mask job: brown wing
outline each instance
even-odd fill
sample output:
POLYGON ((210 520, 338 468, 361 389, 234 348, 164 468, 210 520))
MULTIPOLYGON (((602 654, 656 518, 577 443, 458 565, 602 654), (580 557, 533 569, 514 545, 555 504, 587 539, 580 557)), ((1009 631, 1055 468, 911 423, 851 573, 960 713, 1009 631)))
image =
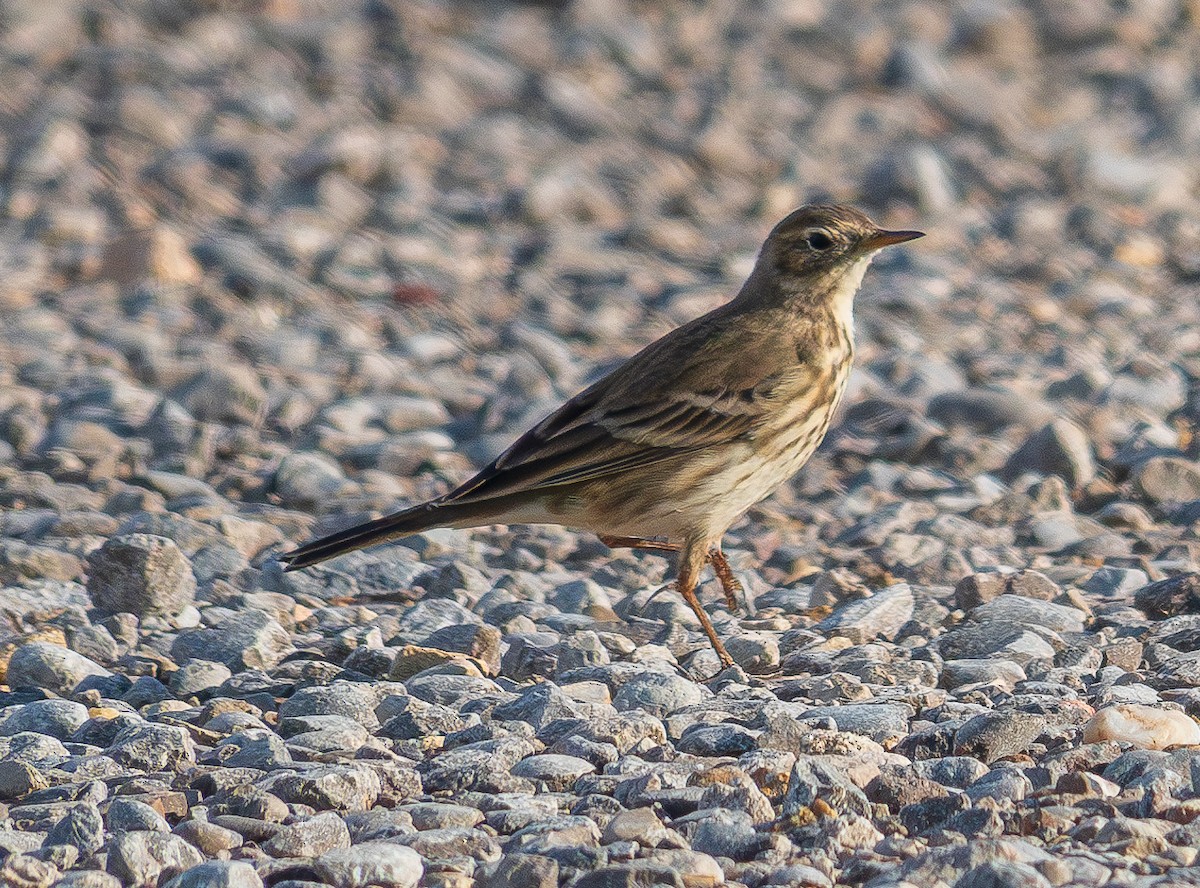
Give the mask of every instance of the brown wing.
POLYGON ((793 344, 783 332, 767 330, 749 351, 744 344, 730 349, 732 335, 744 335, 744 329, 731 332, 721 308, 657 340, 602 380, 576 396, 520 438, 488 467, 445 498, 449 501, 473 500, 591 480, 659 463, 670 458, 728 443, 748 434, 770 409, 767 399, 779 376, 763 372, 761 368, 792 367, 796 358, 793 344))

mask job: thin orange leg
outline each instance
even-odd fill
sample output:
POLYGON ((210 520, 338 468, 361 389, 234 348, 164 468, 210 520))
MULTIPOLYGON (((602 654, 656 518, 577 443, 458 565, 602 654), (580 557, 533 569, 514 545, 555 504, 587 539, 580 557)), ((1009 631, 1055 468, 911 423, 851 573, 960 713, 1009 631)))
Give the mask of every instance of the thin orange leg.
MULTIPOLYGON (((708 549, 705 560, 712 565, 714 573, 722 588, 729 610, 735 613, 739 610, 738 596, 744 592, 743 587, 734 575, 726 557, 718 545, 708 549)), ((599 536, 600 541, 610 548, 626 548, 659 551, 678 552, 681 546, 668 542, 629 537, 599 536)))
POLYGON ((706 635, 723 666, 728 667, 735 664, 718 637, 710 620, 700 603, 695 593, 695 589, 700 567, 705 559, 704 550, 697 547, 693 550, 685 549, 680 553, 676 585, 677 589, 699 620, 706 635))
POLYGON ((724 592, 729 610, 736 613, 738 609, 738 595, 744 592, 742 585, 735 577, 726 557, 718 545, 708 551, 708 559, 711 564, 724 592))

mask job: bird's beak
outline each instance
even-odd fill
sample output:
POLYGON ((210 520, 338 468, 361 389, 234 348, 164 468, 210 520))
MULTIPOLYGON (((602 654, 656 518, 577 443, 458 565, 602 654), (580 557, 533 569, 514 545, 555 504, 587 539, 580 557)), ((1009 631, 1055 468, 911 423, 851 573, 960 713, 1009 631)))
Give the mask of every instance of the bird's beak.
POLYGON ((860 245, 867 251, 872 252, 885 247, 910 241, 924 236, 924 232, 912 230, 889 231, 882 229, 865 238, 860 245))

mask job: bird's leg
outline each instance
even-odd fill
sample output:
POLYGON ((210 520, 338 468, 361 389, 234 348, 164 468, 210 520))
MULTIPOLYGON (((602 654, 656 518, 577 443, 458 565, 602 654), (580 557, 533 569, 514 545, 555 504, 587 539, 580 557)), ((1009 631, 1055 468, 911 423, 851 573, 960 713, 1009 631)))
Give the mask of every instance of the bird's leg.
POLYGON ((703 629, 723 666, 728 667, 735 664, 718 637, 710 620, 697 598, 695 590, 700 569, 707 557, 707 549, 697 545, 688 545, 681 551, 678 561, 678 574, 676 582, 677 589, 699 620, 703 629))
POLYGON ((722 550, 719 545, 711 548, 708 553, 707 559, 712 565, 714 573, 719 581, 726 598, 727 605, 731 612, 738 612, 738 601, 737 596, 744 591, 742 585, 736 578, 722 550))
MULTIPOLYGON (((736 578, 723 552, 718 545, 710 548, 706 554, 705 561, 711 564, 724 593, 727 605, 731 612, 737 612, 739 608, 737 596, 743 592, 743 587, 736 578)), ((626 548, 659 551, 678 551, 680 547, 674 543, 631 537, 617 537, 600 535, 599 540, 610 548, 626 548)))

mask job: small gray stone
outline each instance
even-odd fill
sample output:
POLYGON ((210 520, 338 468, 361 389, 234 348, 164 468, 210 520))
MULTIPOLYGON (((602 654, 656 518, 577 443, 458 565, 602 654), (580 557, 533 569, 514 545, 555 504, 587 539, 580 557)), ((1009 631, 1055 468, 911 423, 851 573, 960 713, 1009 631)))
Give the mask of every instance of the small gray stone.
POLYGON ((25 762, 44 770, 57 767, 70 757, 70 753, 61 741, 45 735, 31 732, 23 732, 0 741, 0 752, 7 760, 25 762))
POLYGON ((251 864, 244 861, 212 860, 193 867, 174 877, 163 888, 263 888, 263 881, 251 864))
MULTIPOLYGON (((289 747, 305 749, 308 754, 348 753, 357 750, 370 742, 371 734, 366 728, 350 719, 339 716, 311 716, 304 720, 315 722, 320 725, 317 729, 289 734, 288 743, 289 747)), ((289 733, 296 725, 289 720, 289 733)))
POLYGON ((1046 720, 1043 716, 1016 711, 982 713, 970 719, 958 729, 955 735, 955 755, 971 755, 986 763, 1017 753, 1025 752, 1034 739, 1046 728, 1046 720))
MULTIPOLYGON (((1112 599, 1128 600, 1130 593, 1135 593, 1135 603, 1137 599, 1135 590, 1140 590, 1148 584, 1149 578, 1145 572, 1137 568, 1101 567, 1093 573, 1081 587, 1090 594, 1112 599)), ((1161 582, 1165 585, 1160 588, 1170 588, 1171 581, 1179 578, 1172 578, 1161 582)))
POLYGON ((137 709, 172 699, 170 691, 157 679, 147 675, 137 676, 130 687, 120 698, 135 709, 137 709))
POLYGON ((948 795, 948 790, 937 782, 916 776, 910 767, 888 765, 882 768, 879 775, 873 779, 866 788, 867 795, 874 803, 886 805, 891 811, 932 798, 948 795))
POLYGON ((171 832, 170 827, 165 818, 149 805, 141 801, 118 797, 111 802, 107 815, 106 825, 110 833, 115 834, 132 831, 171 832))
POLYGON ((108 843, 106 870, 131 885, 157 884, 204 862, 201 853, 179 837, 169 833, 145 832, 127 832, 116 836, 108 843))
POLYGON ((113 537, 88 557, 88 592, 97 610, 103 613, 132 613, 140 617, 152 614, 174 616, 193 603, 196 589, 196 581, 187 558, 173 540, 164 537, 138 533, 113 537))
POLYGON ((739 756, 754 749, 757 744, 755 736, 746 729, 737 724, 726 723, 713 725, 699 724, 686 729, 676 744, 677 751, 693 755, 706 757, 729 756, 739 756))
POLYGON ((482 888, 559 888, 559 866, 557 861, 545 856, 515 853, 506 853, 492 872, 476 883, 482 888))
POLYGON ((66 740, 88 719, 87 708, 79 703, 67 700, 53 699, 35 701, 0 711, 0 736, 8 736, 27 731, 66 740))
MULTIPOLYGON (((417 578, 418 582, 426 588, 428 594, 434 597, 426 600, 443 600, 453 603, 452 599, 459 597, 463 593, 481 595, 491 587, 492 583, 483 572, 465 562, 457 561, 445 565, 417 578)), ((406 614, 406 620, 411 618, 406 614)))
MULTIPOLYGON (((408 811, 399 808, 389 809, 376 807, 367 811, 347 814, 343 817, 351 836, 353 845, 376 840, 389 839, 397 836, 410 834, 415 831, 414 822, 408 811)), ((482 813, 476 812, 482 820, 482 813)))
POLYGON ((322 765, 297 773, 281 773, 273 774, 259 783, 259 787, 290 803, 307 805, 319 811, 330 810, 349 812, 368 810, 378 798, 382 788, 380 778, 374 770, 362 764, 322 765))
POLYGON ((535 822, 514 833, 506 850, 530 853, 542 853, 557 848, 584 847, 597 847, 600 842, 600 832, 596 823, 587 817, 568 815, 535 822))
POLYGON ((172 397, 189 413, 201 422, 229 423, 236 426, 256 424, 261 417, 266 405, 267 394, 251 368, 230 363, 215 365, 202 370, 174 390, 172 397))
POLYGON ((459 708, 468 700, 482 698, 499 693, 501 688, 490 679, 471 675, 431 674, 427 672, 406 681, 405 686, 412 696, 429 703, 459 708))
POLYGON ((728 652, 735 662, 749 674, 764 674, 772 672, 778 668, 780 660, 780 653, 778 641, 773 635, 764 632, 730 637, 725 643, 728 652))
POLYGON ((253 785, 243 783, 239 783, 221 790, 206 800, 211 816, 227 815, 272 823, 282 822, 289 814, 288 807, 282 799, 253 785))
POLYGON ((511 774, 510 769, 519 760, 534 752, 532 741, 513 737, 503 737, 496 740, 488 740, 455 748, 430 761, 417 765, 426 792, 461 792, 467 790, 487 792, 533 791, 534 785, 529 781, 511 774))
POLYGON ((849 546, 860 547, 881 546, 893 533, 911 531, 919 522, 934 518, 938 512, 931 504, 917 501, 902 501, 897 503, 892 503, 875 510, 840 535, 837 542, 849 546))
POLYGON ((612 601, 607 591, 592 579, 583 578, 566 582, 555 589, 549 599, 552 604, 564 613, 575 614, 585 614, 612 611, 612 601))
POLYGON ((69 695, 78 684, 89 676, 109 677, 113 674, 98 664, 68 649, 44 642, 30 642, 20 646, 13 652, 8 665, 6 682, 12 689, 29 688, 40 688, 61 695, 69 695))
POLYGON ((237 672, 249 669, 270 669, 280 661, 291 645, 291 639, 287 631, 271 615, 255 610, 232 613, 212 628, 186 630, 177 636, 171 648, 171 656, 177 663, 184 664, 194 659, 218 662, 237 672))
POLYGON ((890 703, 849 703, 844 705, 812 707, 803 714, 803 719, 832 719, 840 731, 860 734, 883 741, 907 734, 912 711, 906 704, 890 703))
POLYGON ((755 824, 765 824, 775 820, 775 813, 770 801, 752 780, 745 774, 734 777, 729 783, 717 782, 706 787, 698 803, 698 810, 717 809, 745 812, 755 824))
POLYGON ((204 699, 211 695, 226 681, 232 676, 232 672, 225 664, 201 659, 194 659, 184 664, 172 674, 169 683, 170 690, 178 699, 185 700, 194 697, 204 699))
POLYGON ((993 683, 1011 690, 1016 683, 1026 679, 1026 673, 1020 665, 1011 661, 1002 659, 981 658, 977 659, 944 660, 939 686, 951 690, 964 685, 993 683))
POLYGON ((557 669, 560 674, 572 669, 603 665, 611 663, 611 655, 595 632, 588 630, 580 630, 563 639, 554 648, 554 655, 557 660, 557 669))
POLYGON ((1072 515, 1056 511, 1032 515, 1026 523, 1028 534, 1034 543, 1048 551, 1057 552, 1079 543, 1085 539, 1085 535, 1081 531, 1079 521, 1072 515))
POLYGON ((410 826, 418 830, 442 829, 452 827, 473 828, 484 820, 484 814, 477 808, 442 802, 420 802, 402 806, 399 810, 407 814, 410 826))
POLYGON ((1158 619, 1193 613, 1200 611, 1200 573, 1187 573, 1145 585, 1138 589, 1134 596, 1135 605, 1149 616, 1158 619))
POLYGON ((1083 486, 1095 477, 1096 467, 1091 444, 1085 431, 1069 419, 1058 417, 1031 434, 1021 446, 1008 460, 1002 474, 1007 478, 1016 478, 1026 472, 1035 472, 1046 475, 1058 475, 1071 487, 1083 486))
POLYGON ((288 765, 292 762, 292 757, 283 740, 272 731, 252 728, 235 733, 230 737, 218 743, 215 750, 225 768, 245 767, 268 771, 288 765))
MULTIPOLYGON (((395 740, 413 740, 433 736, 443 736, 464 729, 469 723, 452 707, 429 703, 414 697, 403 696, 407 702, 403 710, 387 718, 379 732, 379 736, 395 740)), ((384 703, 376 710, 380 715, 384 715, 384 703)), ((470 718, 478 719, 477 715, 470 718)))
POLYGON ((74 629, 68 634, 69 647, 76 652, 96 662, 106 666, 112 665, 121 654, 121 648, 108 630, 103 625, 86 625, 74 629))
POLYGON ((187 731, 180 727, 148 723, 127 727, 119 732, 105 754, 122 766, 149 772, 170 770, 181 771, 195 763, 195 745, 187 731))
POLYGON ((50 828, 45 839, 45 845, 70 845, 79 849, 81 855, 88 856, 100 849, 104 844, 105 827, 98 807, 90 802, 81 802, 71 806, 67 814, 50 828))
POLYGON ((456 827, 420 831, 407 835, 398 836, 392 840, 413 849, 426 860, 457 860, 467 858, 483 862, 491 862, 499 859, 501 852, 499 844, 489 833, 479 829, 456 827))
POLYGON ((657 718, 639 710, 592 717, 575 732, 581 738, 598 743, 611 744, 622 753, 626 753, 640 744, 664 745, 667 741, 666 731, 661 721, 657 718))
POLYGON ((952 391, 937 395, 930 401, 927 412, 930 418, 947 425, 965 425, 989 434, 1011 425, 1032 429, 1050 419, 1054 412, 1045 404, 1012 391, 976 388, 959 391, 952 391))
POLYGON ((326 456, 316 453, 297 452, 286 455, 281 461, 274 475, 274 487, 277 494, 286 506, 300 509, 309 508, 334 498, 347 486, 347 479, 340 467, 326 456))
POLYGON ((649 808, 637 808, 618 812, 605 827, 602 837, 603 844, 607 845, 615 842, 634 841, 643 847, 650 848, 656 846, 667 837, 668 833, 657 815, 649 808))
POLYGON ((350 848, 351 842, 350 834, 342 817, 334 812, 325 812, 283 827, 262 845, 263 850, 274 857, 317 857, 336 849, 350 848))
POLYGON ((915 606, 911 586, 902 583, 891 586, 868 598, 850 602, 819 623, 816 629, 827 634, 845 637, 855 644, 862 644, 880 637, 892 640, 903 625, 911 620, 915 606))
POLYGON ((984 861, 962 875, 954 884, 956 888, 1051 888, 1052 883, 1030 864, 1017 861, 1000 860, 984 861))
POLYGON ((412 605, 400 618, 397 628, 397 638, 407 642, 420 643, 440 629, 470 623, 479 624, 483 622, 479 616, 451 599, 441 598, 425 598, 412 605))
MULTIPOLYGON (((634 860, 627 863, 604 866, 584 874, 573 884, 574 888, 642 888, 642 886, 654 886, 654 888, 683 888, 687 884, 679 873, 668 864, 650 860, 634 860)), ((695 883, 698 884, 711 884, 710 880, 695 883)))
POLYGON ((1200 499, 1200 465, 1193 461, 1173 456, 1154 456, 1139 464, 1135 470, 1133 478, 1136 487, 1143 497, 1150 502, 1156 504, 1194 501, 1200 499))
POLYGON ((1019 802, 1031 794, 1033 788, 1030 779, 1023 773, 1015 768, 997 767, 967 787, 967 795, 977 804, 981 798, 989 798, 999 800, 1005 799, 1015 802, 1019 802))
POLYGON ((379 722, 375 714, 375 708, 378 703, 378 696, 370 684, 338 680, 329 685, 301 688, 280 705, 279 714, 281 719, 297 716, 326 715, 340 715, 353 720, 372 732, 379 728, 379 722))
POLYGON ((1055 652, 1050 643, 1041 635, 1030 630, 1002 623, 988 622, 955 629, 936 640, 939 653, 946 659, 971 659, 1000 655, 1023 666, 1038 659, 1052 660, 1055 652))
POLYGON ((638 710, 660 717, 683 707, 697 704, 706 697, 703 687, 678 675, 661 672, 645 672, 633 676, 620 687, 613 699, 613 706, 620 711, 638 710))
POLYGON ((17 800, 34 791, 46 789, 50 783, 40 770, 28 762, 10 759, 0 761, 0 801, 17 800))
POLYGON ((492 714, 493 719, 523 721, 533 726, 535 730, 539 730, 557 719, 580 717, 580 711, 576 703, 555 685, 547 681, 532 686, 526 690, 515 700, 497 705, 492 714))
POLYGON ((827 875, 814 867, 803 864, 791 864, 775 870, 768 874, 762 885, 769 886, 802 886, 802 888, 833 888, 834 883, 827 875))
POLYGON ((912 768, 919 778, 931 780, 943 786, 964 789, 989 773, 989 767, 976 758, 964 756, 948 756, 912 762, 912 768))
POLYGON ((567 755, 547 753, 528 757, 515 764, 510 770, 513 775, 526 778, 544 786, 551 792, 567 791, 580 776, 594 772, 596 767, 586 760, 567 755))
POLYGON ((813 810, 814 803, 819 799, 838 814, 851 813, 866 817, 871 815, 872 807, 862 790, 856 786, 842 773, 816 756, 798 756, 789 777, 788 788, 782 804, 782 816, 789 817, 813 810))
POLYGON ((1057 632, 1083 632, 1086 614, 1075 608, 1016 595, 1005 594, 977 607, 968 615, 973 621, 981 623, 990 622, 1020 626, 1044 627, 1057 632))
POLYGON ((725 857, 737 861, 752 860, 764 847, 763 838, 756 831, 750 818, 742 812, 715 808, 702 813, 711 815, 695 825, 690 838, 692 849, 716 857, 725 857))
POLYGON ((55 883, 55 888, 122 888, 122 882, 111 874, 98 870, 78 870, 64 873, 57 883, 55 883))
POLYGON ((415 888, 422 877, 424 869, 420 855, 410 848, 388 842, 365 842, 350 848, 331 851, 314 862, 313 868, 321 879, 340 888, 367 888, 372 885, 381 888, 415 888))

